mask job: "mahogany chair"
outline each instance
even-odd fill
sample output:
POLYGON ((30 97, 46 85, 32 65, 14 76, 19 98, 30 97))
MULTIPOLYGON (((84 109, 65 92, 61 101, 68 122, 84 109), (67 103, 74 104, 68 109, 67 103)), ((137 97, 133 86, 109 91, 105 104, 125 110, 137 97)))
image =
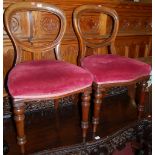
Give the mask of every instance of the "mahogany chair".
MULTIPOLYGON (((11 70, 8 76, 8 80, 7 84, 10 95, 12 96, 13 104, 14 119, 16 124, 17 134, 17 141, 21 148, 21 152, 24 153, 25 149, 26 138, 24 128, 24 107, 27 102, 37 100, 37 101, 44 100, 49 100, 53 99, 56 104, 58 99, 67 96, 78 93, 82 93, 82 119, 81 123, 83 134, 83 138, 85 138, 88 126, 88 116, 90 103, 90 99, 91 87, 93 79, 92 75, 87 71, 82 68, 72 64, 65 62, 61 60, 60 51, 60 44, 64 35, 66 28, 66 18, 64 12, 56 6, 45 3, 35 2, 21 2, 14 4, 10 5, 6 10, 4 15, 5 27, 10 38, 15 48, 16 53, 15 66, 11 70), (40 11, 43 15, 50 14, 52 19, 56 16, 59 22, 58 26, 54 27, 58 29, 56 36, 51 42, 46 39, 44 43, 36 43, 35 36, 32 35, 36 33, 37 27, 30 30, 30 35, 26 38, 23 34, 23 38, 18 37, 18 33, 14 33, 12 26, 12 18, 16 15, 20 16, 18 15, 23 12, 26 12, 31 17, 29 21, 29 25, 33 26, 37 19, 40 19, 36 16, 40 11), (52 50, 55 52, 55 56, 57 60, 36 60, 22 61, 23 51, 31 53, 32 55, 40 53, 44 53, 52 50), (35 31, 32 33, 33 29, 35 31)), ((52 30, 49 36, 52 36, 52 30)), ((50 20, 51 23, 55 20, 50 20)))
POLYGON ((144 63, 133 59, 122 56, 116 55, 116 51, 114 45, 119 26, 119 21, 118 16, 115 10, 105 7, 101 5, 84 5, 75 9, 73 13, 73 22, 75 31, 78 38, 79 44, 79 63, 82 67, 91 72, 94 77, 93 85, 94 95, 94 102, 93 125, 93 131, 95 136, 96 129, 99 122, 99 114, 102 101, 106 93, 111 87, 124 86, 128 87, 128 94, 131 99, 131 103, 135 105, 135 88, 137 83, 141 85, 141 95, 140 102, 138 106, 138 116, 139 120, 143 115, 144 107, 144 91, 147 85, 147 79, 148 81, 151 69, 150 65, 144 63), (108 47, 108 53, 99 53, 100 51, 105 50, 105 47, 108 47), (94 23, 98 22, 99 24, 94 23))

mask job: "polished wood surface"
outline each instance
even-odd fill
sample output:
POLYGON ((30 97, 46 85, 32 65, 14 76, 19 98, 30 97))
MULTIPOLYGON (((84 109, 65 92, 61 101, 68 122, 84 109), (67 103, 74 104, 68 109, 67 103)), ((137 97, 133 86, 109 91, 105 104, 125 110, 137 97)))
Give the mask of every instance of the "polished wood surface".
MULTIPOLYGON (((76 144, 82 143, 82 133, 80 128, 81 112, 80 104, 67 106, 63 108, 59 108, 55 111, 53 108, 46 111, 38 112, 34 113, 27 113, 25 120, 26 126, 27 140, 30 142, 26 144, 26 150, 27 154, 38 152, 43 150, 54 149, 70 146, 76 144)), ((101 105, 102 110, 101 113, 101 120, 98 126, 97 131, 97 136, 104 137, 109 136, 117 131, 133 122, 137 119, 137 111, 135 107, 130 103, 129 98, 126 93, 126 95, 119 95, 111 97, 106 98, 103 102, 105 103, 101 105)), ((16 155, 20 154, 20 149, 16 144, 16 140, 15 127, 12 118, 4 119, 4 139, 7 143, 9 147, 9 151, 8 155, 16 154, 16 155)), ((93 128, 91 123, 88 130, 87 142, 93 142, 93 128)), ((91 117, 92 113, 90 113, 90 117, 89 122, 91 121, 91 117)))
MULTIPOLYGON (((151 49, 152 21, 152 3, 136 3, 128 1, 112 0, 114 1, 102 0, 80 0, 76 1, 72 0, 67 1, 67 0, 60 1, 48 0, 41 0, 44 2, 55 5, 63 9, 67 17, 67 29, 65 35, 63 39, 61 50, 62 55, 62 59, 71 63, 77 64, 77 58, 79 49, 78 45, 77 38, 73 29, 72 20, 72 14, 74 9, 79 6, 85 4, 98 4, 113 8, 116 10, 119 16, 120 24, 118 33, 115 44, 116 46, 116 52, 121 55, 125 55, 129 57, 143 57, 146 49, 149 51, 149 55, 151 55, 151 49), (72 51, 72 54, 69 52, 72 51)), ((21 17, 15 15, 12 22, 12 26, 14 31, 18 36, 18 37, 23 39, 28 36, 33 28, 39 30, 37 34, 31 35, 32 39, 35 43, 39 43, 44 42, 50 38, 48 34, 51 30, 55 30, 57 22, 57 19, 54 19, 54 24, 51 23, 51 19, 50 15, 46 14, 40 15, 38 13, 37 18, 41 21, 38 23, 33 23, 30 28, 28 21, 32 17, 23 13, 21 17), (35 39, 39 36, 39 40, 35 39)), ((3 67, 4 83, 4 95, 7 95, 6 86, 6 82, 8 71, 12 68, 14 55, 13 48, 11 41, 6 33, 4 27, 4 36, 3 34, 4 42, 3 55, 4 63, 3 67)), ((50 52, 43 55, 39 54, 40 53, 35 54, 35 59, 40 59, 41 57, 45 59, 54 59, 54 55, 50 52)), ((8 0, 4 0, 3 2, 4 11, 10 4, 18 2, 21 0, 13 0, 15 1, 8 0)), ((96 24, 95 19, 93 16, 87 19, 90 24, 90 28, 95 28, 96 24)), ((28 53, 23 53, 22 59, 27 60, 32 59, 32 55, 28 53)), ((97 51, 100 53, 103 51, 97 51)))

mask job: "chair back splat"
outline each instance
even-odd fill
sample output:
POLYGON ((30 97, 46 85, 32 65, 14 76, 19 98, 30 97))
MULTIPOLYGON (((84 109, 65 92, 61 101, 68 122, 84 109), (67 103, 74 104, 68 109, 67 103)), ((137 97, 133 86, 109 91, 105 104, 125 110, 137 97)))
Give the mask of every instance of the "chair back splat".
MULTIPOLYGON (((60 60, 60 50, 59 46, 64 35, 66 28, 66 17, 63 11, 58 8, 58 7, 44 3, 29 2, 31 3, 23 2, 21 2, 23 3, 18 3, 15 5, 10 6, 5 13, 4 19, 5 21, 5 27, 11 38, 16 48, 17 55, 16 59, 16 63, 20 63, 22 60, 22 51, 32 52, 31 53, 31 54, 35 54, 37 52, 45 52, 50 51, 54 48, 56 58, 60 60), (25 36, 19 38, 18 35, 19 32, 16 32, 13 28, 14 20, 18 20, 15 18, 19 18, 19 19, 16 24, 20 24, 20 20, 22 20, 23 16, 23 14, 26 14, 27 19, 26 19, 25 23, 29 30, 25 36), (39 44, 35 42, 39 40, 39 36, 37 32, 37 26, 42 26, 44 30, 45 31, 46 31, 45 39, 45 43, 41 43, 39 44), (51 37, 47 37, 51 39, 52 40, 47 40, 46 34, 47 36, 51 35, 51 37), (52 23, 52 19, 53 17, 56 23, 52 23), (38 16, 43 17, 42 19, 37 19, 38 16), (57 25, 53 25, 55 24, 60 24, 59 30, 57 25), (49 15, 49 17, 48 18, 44 15, 49 15), (38 21, 36 20, 40 20, 40 24, 38 21), (55 29, 57 28, 58 30, 55 29), (54 35, 53 33, 54 30, 54 35)), ((24 31, 21 26, 21 33, 24 31)))
POLYGON ((102 48, 109 45, 110 49, 111 50, 107 51, 113 54, 117 54, 116 53, 114 45, 115 40, 118 30, 119 26, 119 22, 117 13, 115 10, 99 5, 84 5, 80 7, 75 9, 73 16, 75 32, 76 32, 80 45, 80 50, 78 59, 78 63, 86 54, 87 56, 87 48, 91 48, 94 49, 94 52, 100 53, 98 48, 102 48), (109 26, 109 23, 111 23, 113 24, 109 26), (98 51, 95 51, 96 48, 98 51), (83 27, 80 25, 84 25, 83 27))

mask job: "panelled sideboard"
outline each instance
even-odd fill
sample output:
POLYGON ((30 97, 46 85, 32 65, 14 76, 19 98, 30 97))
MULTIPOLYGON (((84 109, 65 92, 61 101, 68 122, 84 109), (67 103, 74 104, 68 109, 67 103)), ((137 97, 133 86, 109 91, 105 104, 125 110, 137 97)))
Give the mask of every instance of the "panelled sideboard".
MULTIPOLYGON (((71 63, 77 64, 78 49, 79 50, 77 38, 75 35, 72 22, 72 15, 74 8, 84 4, 98 4, 113 8, 116 10, 119 16, 120 23, 119 30, 115 43, 116 49, 117 54, 122 55, 133 58, 152 56, 152 52, 151 48, 152 42, 152 3, 135 3, 128 0, 110 0, 112 1, 104 0, 76 0, 78 1, 70 0, 39 0, 39 1, 53 4, 63 9, 67 17, 67 29, 62 43, 61 48, 62 59, 71 63)), ((39 44, 40 42, 44 42, 52 36, 47 35, 47 32, 51 32, 52 35, 55 30, 57 25, 57 20, 51 20, 51 17, 47 14, 37 15, 37 18, 40 18, 40 23, 34 23, 31 27, 28 23, 30 16, 24 14, 20 16, 15 16, 12 20, 12 30, 16 33, 18 37, 22 37, 24 41, 25 36, 31 35, 31 37, 36 44, 39 44), (38 30, 35 34, 31 34, 31 28, 38 30), (40 39, 35 40, 36 37, 40 39)), ((6 84, 7 75, 13 64, 14 56, 14 50, 11 42, 6 33, 4 27, 3 43, 4 47, 3 48, 3 63, 4 88, 3 94, 6 99, 8 96, 6 84)), ((96 26, 96 22, 95 18, 90 16, 88 19, 84 19, 82 24, 84 25, 89 23, 89 28, 93 30, 96 26)), ((43 58, 46 59, 54 59, 52 52, 49 52, 43 55, 39 54, 41 53, 36 54, 34 58, 37 59, 43 58)), ((18 2, 23 0, 4 0, 3 3, 4 10, 12 3, 18 2)), ((29 60, 33 57, 28 53, 24 53, 22 57, 23 60, 29 60)), ((8 113, 9 102, 4 99, 4 112, 8 113)), ((105 52, 99 49, 98 53, 103 53, 105 52)), ((67 101, 71 99, 67 99, 67 101)), ((49 104, 46 105, 49 106, 49 104)))

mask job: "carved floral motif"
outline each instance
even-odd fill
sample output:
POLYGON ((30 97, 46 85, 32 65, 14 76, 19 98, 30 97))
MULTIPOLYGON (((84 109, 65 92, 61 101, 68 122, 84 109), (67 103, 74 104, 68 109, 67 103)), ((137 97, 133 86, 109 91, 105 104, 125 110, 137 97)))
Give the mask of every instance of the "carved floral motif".
POLYGON ((148 20, 147 19, 144 23, 145 30, 150 32, 151 30, 152 32, 152 22, 148 20))
POLYGON ((119 22, 121 23, 120 26, 119 31, 124 32, 132 31, 135 32, 133 31, 141 32, 145 32, 143 31, 147 32, 151 32, 152 30, 152 22, 148 19, 131 19, 133 20, 129 19, 123 19, 123 20, 119 22))
POLYGON ((95 32, 98 30, 99 24, 99 23, 95 17, 91 16, 87 17, 82 17, 80 21, 80 22, 83 26, 83 30, 89 30, 90 31, 91 29, 92 33, 94 30, 95 32))
POLYGON ((19 22, 17 18, 16 17, 12 17, 11 22, 11 28, 12 32, 16 32, 19 28, 19 22))
POLYGON ((83 143, 67 147, 59 148, 57 149, 47 150, 32 154, 33 155, 42 155, 46 154, 51 155, 59 155, 57 154, 66 155, 92 155, 103 154, 108 155, 112 154, 113 151, 117 149, 120 150, 124 148, 126 143, 127 142, 131 141, 135 141, 139 143, 140 145, 144 145, 145 142, 145 147, 144 147, 139 150, 143 153, 148 153, 148 155, 151 155, 152 151, 151 152, 152 147, 151 140, 152 134, 151 127, 152 129, 151 121, 146 120, 142 120, 140 121, 134 122, 134 123, 118 131, 112 135, 106 137, 99 140, 95 140, 87 143, 83 143), (151 141, 146 141, 145 137, 146 138, 148 139, 149 136, 150 140, 151 141), (149 131, 149 134, 146 133, 149 131))
POLYGON ((55 19, 54 20, 52 16, 52 18, 48 17, 43 17, 45 18, 42 18, 40 22, 41 26, 41 27, 45 32, 49 32, 56 31, 57 30, 59 26, 59 22, 55 19))
MULTIPOLYGON (((44 110, 48 109, 52 109, 54 108, 54 104, 53 100, 44 101, 46 100, 42 101, 32 101, 27 103, 25 109, 27 113, 40 110, 44 111, 44 110)), ((4 106, 3 105, 4 114, 4 118, 5 118, 11 117, 11 98, 8 96, 7 96, 3 98, 4 106)), ((59 100, 59 107, 62 108, 60 107, 65 107, 73 104, 76 100, 76 95, 71 95, 73 96, 66 97, 59 100)), ((127 92, 127 88, 125 87, 114 87, 116 88, 111 88, 107 93, 107 97, 110 96, 121 94, 127 92)))
POLYGON ((120 30, 124 31, 129 28, 130 24, 130 22, 126 20, 123 20, 122 23, 122 27, 121 25, 120 30))
MULTIPOLYGON (((25 108, 26 112, 27 113, 41 110, 43 111, 47 109, 54 109, 54 104, 53 100, 44 100, 40 101, 32 101, 27 103, 25 108)), ((12 117, 11 116, 12 112, 10 111, 12 111, 11 106, 11 98, 7 96, 5 96, 3 102, 4 100, 4 108, 3 106, 4 114, 4 118, 12 117)), ((72 105, 74 101, 75 98, 74 95, 72 96, 63 98, 59 100, 59 104, 60 108, 65 106, 72 105)))

